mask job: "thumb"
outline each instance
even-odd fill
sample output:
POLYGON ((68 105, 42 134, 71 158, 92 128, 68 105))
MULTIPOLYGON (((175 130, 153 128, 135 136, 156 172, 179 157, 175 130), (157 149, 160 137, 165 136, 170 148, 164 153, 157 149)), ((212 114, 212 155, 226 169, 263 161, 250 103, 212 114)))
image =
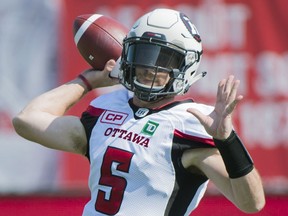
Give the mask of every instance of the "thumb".
POLYGON ((115 60, 111 59, 108 61, 107 62, 105 66, 105 70, 111 72, 113 68, 116 64, 115 60))
POLYGON ((202 125, 208 124, 207 123, 207 116, 205 115, 200 111, 194 108, 188 108, 187 111, 188 112, 195 116, 200 122, 202 125))
POLYGON ((108 76, 111 83, 111 85, 115 85, 119 84, 119 79, 115 77, 112 77, 110 74, 113 69, 114 68, 116 64, 115 60, 112 59, 108 61, 107 62, 105 66, 105 72, 106 76, 108 76))

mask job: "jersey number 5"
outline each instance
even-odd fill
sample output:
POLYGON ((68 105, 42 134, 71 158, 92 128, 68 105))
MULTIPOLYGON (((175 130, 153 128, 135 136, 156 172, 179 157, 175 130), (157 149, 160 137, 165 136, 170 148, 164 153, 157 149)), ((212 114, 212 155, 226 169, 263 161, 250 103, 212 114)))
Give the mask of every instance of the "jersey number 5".
POLYGON ((125 189, 126 189, 127 183, 126 179, 120 176, 114 175, 111 170, 116 170, 122 172, 128 173, 131 162, 133 155, 133 153, 112 147, 108 147, 104 155, 103 162, 101 168, 101 176, 99 181, 99 185, 102 185, 110 188, 110 195, 107 196, 106 192, 99 189, 95 204, 96 211, 104 213, 110 215, 116 214, 119 210, 122 202, 125 189))

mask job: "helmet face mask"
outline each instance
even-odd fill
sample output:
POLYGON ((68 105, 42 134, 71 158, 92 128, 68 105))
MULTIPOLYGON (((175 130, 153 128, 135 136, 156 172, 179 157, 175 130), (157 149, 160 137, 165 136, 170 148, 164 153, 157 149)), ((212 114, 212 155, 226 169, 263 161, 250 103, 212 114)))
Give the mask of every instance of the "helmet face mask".
POLYGON ((164 97, 182 94, 186 93, 193 82, 193 78, 200 62, 202 51, 201 41, 198 33, 193 24, 191 24, 187 17, 177 11, 166 9, 156 9, 156 10, 141 17, 134 25, 123 42, 123 49, 121 59, 121 64, 119 77, 122 84, 128 89, 134 92, 139 99, 146 101, 154 101, 164 97), (164 72, 169 74, 169 79, 164 86, 157 86, 153 80, 149 86, 138 81, 136 74, 136 69, 141 67, 154 71, 154 80, 156 80, 159 72, 164 72), (191 34, 193 28, 195 35, 191 34), (190 31, 187 25, 191 28, 190 31))

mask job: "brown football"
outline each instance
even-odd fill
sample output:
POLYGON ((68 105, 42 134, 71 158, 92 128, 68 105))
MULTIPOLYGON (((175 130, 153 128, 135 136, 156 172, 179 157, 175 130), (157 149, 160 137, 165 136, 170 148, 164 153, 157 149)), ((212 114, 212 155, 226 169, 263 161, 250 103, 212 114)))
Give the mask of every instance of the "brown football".
POLYGON ((77 47, 79 51, 82 56, 94 69, 101 70, 103 69, 107 61, 111 59, 117 60, 121 56, 122 48, 122 44, 123 40, 128 33, 128 29, 124 25, 112 18, 99 14, 85 14, 77 17, 74 21, 74 40, 77 47))

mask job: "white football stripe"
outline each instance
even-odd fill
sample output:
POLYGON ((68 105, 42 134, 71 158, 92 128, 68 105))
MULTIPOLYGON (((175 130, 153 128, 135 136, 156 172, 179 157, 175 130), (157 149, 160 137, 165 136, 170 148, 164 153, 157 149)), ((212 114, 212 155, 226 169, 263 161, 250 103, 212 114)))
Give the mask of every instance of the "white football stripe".
POLYGON ((88 18, 80 27, 76 33, 74 37, 74 41, 76 45, 77 45, 80 39, 84 33, 89 27, 92 23, 102 16, 101 14, 94 14, 88 18))

